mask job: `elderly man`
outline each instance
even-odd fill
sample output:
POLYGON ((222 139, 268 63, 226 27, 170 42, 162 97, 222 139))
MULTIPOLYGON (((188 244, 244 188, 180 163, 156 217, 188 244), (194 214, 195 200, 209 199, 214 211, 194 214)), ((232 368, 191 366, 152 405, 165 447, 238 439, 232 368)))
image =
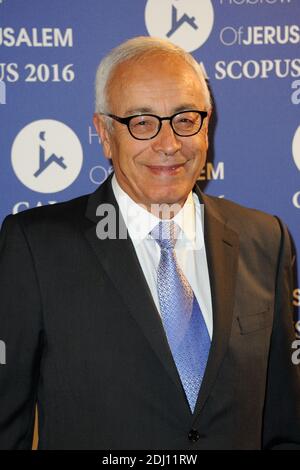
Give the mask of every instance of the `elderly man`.
POLYGON ((197 179, 205 163, 208 144, 207 131, 212 108, 209 92, 199 65, 190 55, 167 41, 142 37, 127 41, 115 49, 100 63, 96 81, 96 111, 94 120, 106 158, 113 160, 114 173, 94 193, 68 202, 27 211, 7 218, 2 226, 0 250, 0 312, 1 338, 7 346, 7 364, 0 369, 0 448, 22 449, 31 447, 35 403, 39 410, 39 449, 236 449, 295 448, 300 444, 299 371, 291 359, 293 337, 291 255, 289 238, 285 227, 278 218, 224 200, 204 195, 197 186, 197 179))

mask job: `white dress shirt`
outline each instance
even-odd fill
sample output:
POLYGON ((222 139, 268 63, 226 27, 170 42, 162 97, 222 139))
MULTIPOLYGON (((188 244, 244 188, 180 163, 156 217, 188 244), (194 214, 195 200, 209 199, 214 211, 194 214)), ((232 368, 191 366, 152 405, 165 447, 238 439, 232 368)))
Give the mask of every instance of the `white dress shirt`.
MULTIPOLYGON (((191 286, 193 290, 202 312, 210 337, 212 339, 213 324, 211 292, 206 253, 204 241, 203 227, 202 208, 197 195, 191 192, 181 210, 175 215, 173 219, 181 228, 181 232, 175 246, 175 252, 179 265, 191 286)), ((149 287, 159 314, 160 314, 160 308, 157 289, 157 271, 160 258, 160 248, 158 243, 148 234, 161 220, 132 200, 124 190, 119 185, 115 175, 113 175, 112 182, 112 188, 135 249, 140 264, 149 287)))

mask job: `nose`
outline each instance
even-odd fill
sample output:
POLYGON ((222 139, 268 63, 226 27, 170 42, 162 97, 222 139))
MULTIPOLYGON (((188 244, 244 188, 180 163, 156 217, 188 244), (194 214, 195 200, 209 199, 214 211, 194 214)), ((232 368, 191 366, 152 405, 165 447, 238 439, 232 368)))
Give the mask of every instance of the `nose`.
POLYGON ((153 140, 152 147, 155 152, 159 152, 171 156, 181 149, 182 144, 173 131, 169 121, 163 121, 162 126, 157 136, 153 140))

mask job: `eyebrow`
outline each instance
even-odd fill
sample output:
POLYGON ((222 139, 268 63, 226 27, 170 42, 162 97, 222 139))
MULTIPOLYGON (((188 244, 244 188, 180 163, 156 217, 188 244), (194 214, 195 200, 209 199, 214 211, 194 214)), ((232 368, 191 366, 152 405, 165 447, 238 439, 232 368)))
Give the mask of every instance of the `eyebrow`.
POLYGON ((198 108, 199 107, 194 104, 196 103, 186 103, 184 104, 179 106, 174 109, 173 108, 174 113, 177 113, 188 110, 197 110, 198 108))
POLYGON ((131 108, 127 110, 126 110, 124 114, 127 116, 138 114, 148 113, 152 113, 154 112, 152 108, 146 107, 141 107, 137 108, 131 108))
MULTIPOLYGON (((153 108, 147 107, 140 107, 136 108, 131 108, 125 111, 125 116, 135 115, 146 113, 155 114, 155 112, 153 108)), ((172 114, 182 112, 187 110, 192 109, 196 110, 197 108, 194 103, 185 103, 181 105, 174 108, 172 114)))

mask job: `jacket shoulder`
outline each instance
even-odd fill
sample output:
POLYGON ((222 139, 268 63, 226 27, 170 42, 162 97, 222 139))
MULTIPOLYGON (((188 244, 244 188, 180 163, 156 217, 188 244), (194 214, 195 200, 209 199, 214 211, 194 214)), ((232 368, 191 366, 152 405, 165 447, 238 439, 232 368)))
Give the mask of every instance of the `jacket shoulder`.
POLYGON ((273 242, 277 244, 282 235, 282 232, 285 228, 283 222, 276 216, 257 209, 247 207, 239 204, 228 199, 215 197, 216 196, 205 195, 203 198, 205 204, 213 211, 214 215, 223 221, 230 228, 246 239, 249 239, 273 242))

